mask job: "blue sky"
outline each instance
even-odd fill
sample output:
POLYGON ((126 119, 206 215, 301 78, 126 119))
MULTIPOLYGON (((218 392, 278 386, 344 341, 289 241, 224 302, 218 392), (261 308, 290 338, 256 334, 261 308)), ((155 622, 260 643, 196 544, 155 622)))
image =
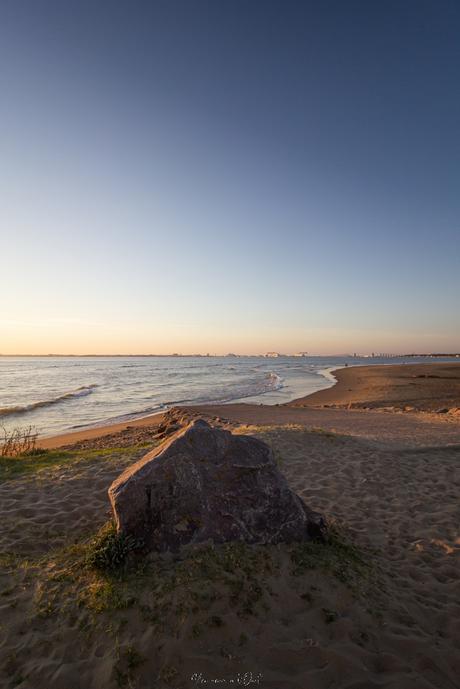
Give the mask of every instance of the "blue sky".
POLYGON ((455 2, 202 2, 58 2, 5 0, 0 7, 0 229, 1 272, 0 353, 93 352, 251 352, 305 350, 313 353, 434 351, 459 350, 460 212, 460 6, 455 2))

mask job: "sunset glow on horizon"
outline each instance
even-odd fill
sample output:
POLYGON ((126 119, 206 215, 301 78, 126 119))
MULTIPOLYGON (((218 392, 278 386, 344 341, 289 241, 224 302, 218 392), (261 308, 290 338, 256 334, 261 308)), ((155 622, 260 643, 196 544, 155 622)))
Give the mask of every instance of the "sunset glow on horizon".
POLYGON ((459 352, 460 322, 458 315, 460 235, 459 50, 460 11, 455 3, 360 3, 333 3, 333 11, 312 3, 138 3, 80 2, 70 6, 50 0, 37 3, 3 2, 0 11, 0 146, 0 239, 1 265, 0 354, 262 354, 266 352, 329 354, 384 352, 459 352))

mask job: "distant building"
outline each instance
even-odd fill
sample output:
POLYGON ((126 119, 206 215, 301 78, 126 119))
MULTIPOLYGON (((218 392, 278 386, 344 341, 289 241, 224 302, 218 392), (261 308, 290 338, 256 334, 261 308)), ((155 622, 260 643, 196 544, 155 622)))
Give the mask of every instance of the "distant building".
POLYGON ((265 356, 265 357, 272 358, 277 358, 281 356, 279 353, 275 352, 267 352, 265 356))

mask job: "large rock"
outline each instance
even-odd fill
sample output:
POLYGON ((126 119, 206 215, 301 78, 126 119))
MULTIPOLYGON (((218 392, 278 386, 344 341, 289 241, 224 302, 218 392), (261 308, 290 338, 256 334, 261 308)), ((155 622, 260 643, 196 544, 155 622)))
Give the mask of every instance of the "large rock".
POLYGON ((199 418, 123 472, 110 487, 109 493, 118 531, 142 539, 147 549, 176 550, 185 544, 211 541, 217 543, 240 540, 253 544, 265 544, 308 540, 325 537, 325 523, 320 515, 308 509, 299 497, 290 490, 285 479, 278 470, 271 447, 251 436, 234 435, 228 431, 212 427, 199 418))

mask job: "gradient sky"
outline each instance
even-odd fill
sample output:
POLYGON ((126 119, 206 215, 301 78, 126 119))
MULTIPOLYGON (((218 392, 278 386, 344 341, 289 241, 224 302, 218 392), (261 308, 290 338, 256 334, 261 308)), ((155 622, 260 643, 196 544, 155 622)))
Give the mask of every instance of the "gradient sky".
POLYGON ((361 2, 220 0, 199 1, 1 0, 0 15, 0 353, 119 353, 308 351, 314 353, 436 351, 460 351, 460 5, 457 0, 361 2))

